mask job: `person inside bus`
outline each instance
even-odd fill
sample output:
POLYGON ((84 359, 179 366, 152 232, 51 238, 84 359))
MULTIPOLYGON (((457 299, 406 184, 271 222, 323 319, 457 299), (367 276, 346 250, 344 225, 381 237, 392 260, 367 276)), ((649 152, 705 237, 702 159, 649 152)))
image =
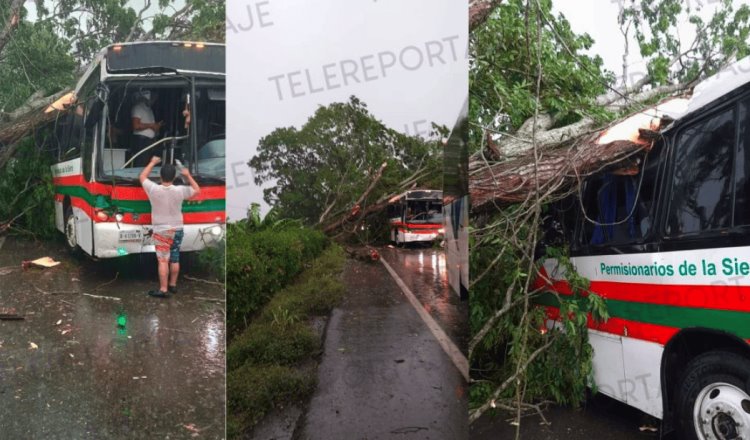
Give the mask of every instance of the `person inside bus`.
MULTIPOLYGON (((156 95, 147 90, 141 90, 135 94, 135 102, 131 110, 132 125, 133 133, 133 140, 130 157, 134 156, 145 148, 154 143, 160 130, 163 125, 163 121, 155 122, 155 119, 152 107, 156 99, 156 95)), ((146 166, 149 162, 150 157, 155 156, 161 156, 161 149, 156 147, 138 156, 134 161, 134 165, 140 167, 146 166)))

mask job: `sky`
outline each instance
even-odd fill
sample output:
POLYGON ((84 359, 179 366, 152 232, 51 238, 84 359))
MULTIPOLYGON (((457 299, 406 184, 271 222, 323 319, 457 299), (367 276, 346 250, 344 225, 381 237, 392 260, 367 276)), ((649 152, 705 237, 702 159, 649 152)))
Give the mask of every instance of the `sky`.
POLYGON ((240 0, 227 2, 227 109, 228 113, 227 154, 227 210, 230 221, 244 218, 251 202, 261 203, 264 214, 270 209, 263 201, 262 189, 255 184, 247 162, 255 153, 259 139, 280 127, 301 127, 319 106, 345 101, 354 94, 367 104, 371 113, 389 127, 410 134, 426 134, 432 122, 452 127, 468 94, 467 53, 468 18, 466 1, 436 2, 432 0, 321 0, 313 2, 305 0, 240 0))

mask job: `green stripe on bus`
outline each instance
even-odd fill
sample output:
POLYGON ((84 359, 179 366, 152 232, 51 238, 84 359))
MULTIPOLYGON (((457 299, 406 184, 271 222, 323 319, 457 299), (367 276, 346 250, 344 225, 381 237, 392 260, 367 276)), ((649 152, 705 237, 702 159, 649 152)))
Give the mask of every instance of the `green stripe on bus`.
MULTIPOLYGON (((668 305, 641 303, 607 299, 606 304, 610 316, 640 322, 678 328, 702 327, 723 330, 734 334, 744 339, 750 338, 750 313, 736 311, 672 306, 668 305)), ((546 292, 534 297, 533 302, 540 305, 559 307, 558 299, 554 294, 546 292)))
POLYGON ((106 208, 110 207, 110 198, 105 196, 91 194, 86 188, 78 186, 56 186, 56 193, 73 197, 76 197, 85 200, 90 205, 96 208, 106 208))
MULTIPOLYGON (((221 199, 207 199, 209 200, 195 201, 189 201, 183 202, 183 212, 187 213, 198 212, 223 211, 225 210, 225 200, 221 199)), ((143 200, 115 200, 110 202, 125 212, 144 213, 151 213, 151 206, 149 201, 143 200)))
MULTIPOLYGON (((78 186, 56 186, 56 192, 60 194, 80 198, 93 207, 105 209, 115 206, 122 212, 144 214, 151 212, 151 206, 149 201, 145 200, 121 200, 117 199, 113 200, 108 196, 96 195, 90 194, 86 188, 78 186)), ((224 199, 209 199, 198 201, 189 201, 183 202, 183 212, 187 213, 225 211, 226 202, 224 199)))

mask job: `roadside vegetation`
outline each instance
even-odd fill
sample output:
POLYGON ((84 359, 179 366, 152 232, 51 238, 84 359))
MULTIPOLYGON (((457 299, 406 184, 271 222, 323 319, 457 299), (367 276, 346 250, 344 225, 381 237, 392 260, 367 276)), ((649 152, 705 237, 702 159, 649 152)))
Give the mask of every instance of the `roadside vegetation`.
POLYGON ((50 156, 36 148, 32 139, 27 139, 22 142, 16 155, 4 168, 0 169, 0 235, 7 233, 29 236, 41 239, 48 239, 56 236, 56 232, 54 220, 54 193, 50 171, 52 161, 50 156))
POLYGON ((288 220, 277 220, 274 210, 261 220, 259 204, 253 204, 246 219, 228 224, 227 231, 228 247, 226 257, 227 279, 227 299, 228 303, 227 320, 230 337, 246 328, 251 320, 272 297, 305 269, 329 245, 329 240, 322 232, 303 227, 299 222, 288 220))
POLYGON ((320 232, 305 228, 290 222, 260 224, 252 222, 252 214, 249 221, 233 224, 228 257, 229 302, 233 310, 232 329, 245 328, 241 332, 235 331, 227 349, 228 438, 238 438, 249 431, 272 410, 304 403, 314 391, 316 383, 316 356, 320 354, 322 346, 321 328, 314 326, 315 317, 326 317, 345 293, 340 277, 345 258, 342 248, 328 241, 320 232), (233 273, 245 274, 242 281, 235 280, 233 273), (270 265, 260 268, 261 263, 270 265), (275 270, 264 270, 273 266, 275 270))

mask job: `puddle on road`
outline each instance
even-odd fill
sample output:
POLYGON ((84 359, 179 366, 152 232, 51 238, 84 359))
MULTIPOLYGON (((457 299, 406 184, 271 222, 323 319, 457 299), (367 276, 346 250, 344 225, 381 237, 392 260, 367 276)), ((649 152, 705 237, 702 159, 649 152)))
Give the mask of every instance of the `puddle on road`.
MULTIPOLYGON (((153 257, 97 261, 70 258, 61 244, 27 242, 8 238, 0 251, 0 307, 11 307, 26 318, 22 321, 0 321, 0 404, 4 409, 0 414, 0 424, 7 435, 17 438, 189 437, 196 429, 205 438, 221 438, 224 430, 224 303, 216 300, 225 298, 222 286, 181 279, 178 294, 168 299, 149 298, 145 293, 156 286, 156 265, 153 257), (47 256, 63 263, 55 268, 20 270, 21 261, 47 256)), ((206 277, 187 267, 182 270, 195 277, 206 277)))
POLYGON ((415 247, 411 248, 397 248, 387 247, 380 249, 381 254, 403 281, 420 301, 426 310, 440 325, 446 333, 461 350, 466 350, 469 332, 468 321, 468 301, 461 301, 458 295, 450 291, 444 251, 440 249, 415 247))

